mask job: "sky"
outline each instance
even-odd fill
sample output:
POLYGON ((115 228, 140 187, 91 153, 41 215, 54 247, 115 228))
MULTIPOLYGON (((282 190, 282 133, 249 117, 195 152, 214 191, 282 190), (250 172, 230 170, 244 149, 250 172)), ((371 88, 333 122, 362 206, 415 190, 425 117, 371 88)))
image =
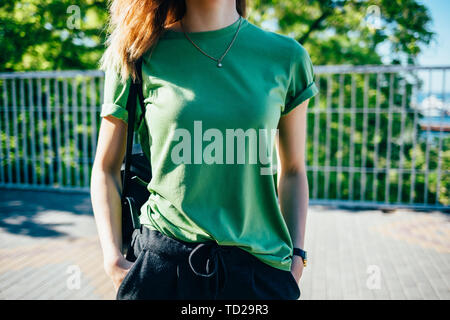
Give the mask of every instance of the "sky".
MULTIPOLYGON (((420 2, 428 7, 433 21, 431 28, 436 34, 435 39, 429 46, 423 48, 423 50, 418 59, 418 65, 430 66, 443 65, 450 66, 450 0, 422 0, 420 2)), ((431 80, 431 91, 436 92, 443 92, 443 77, 442 72, 433 72, 431 80)), ((450 70, 446 72, 445 83, 445 91, 450 94, 450 70)), ((424 82, 424 88, 430 89, 429 74, 422 73, 421 75, 424 82)))
POLYGON ((429 8, 433 20, 432 29, 436 33, 435 40, 431 45, 424 49, 419 58, 419 63, 422 65, 450 65, 450 16, 449 18, 450 10, 450 0, 422 0, 420 2, 429 8))

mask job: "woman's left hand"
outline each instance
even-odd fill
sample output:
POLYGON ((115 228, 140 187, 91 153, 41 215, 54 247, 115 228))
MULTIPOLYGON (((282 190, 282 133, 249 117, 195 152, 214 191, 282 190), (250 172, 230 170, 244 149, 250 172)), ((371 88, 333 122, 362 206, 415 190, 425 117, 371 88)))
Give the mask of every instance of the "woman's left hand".
POLYGON ((298 256, 294 256, 292 261, 291 272, 298 284, 302 275, 303 269, 304 267, 302 258, 298 256))

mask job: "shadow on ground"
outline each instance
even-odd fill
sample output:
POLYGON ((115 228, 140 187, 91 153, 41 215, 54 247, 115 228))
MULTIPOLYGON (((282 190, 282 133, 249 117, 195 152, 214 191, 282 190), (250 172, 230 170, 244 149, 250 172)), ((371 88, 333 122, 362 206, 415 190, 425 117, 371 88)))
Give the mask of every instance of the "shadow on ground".
POLYGON ((32 237, 57 237, 68 236, 64 229, 73 225, 73 222, 66 218, 60 219, 64 216, 71 215, 92 215, 93 213, 89 195, 85 193, 67 193, 47 191, 31 191, 7 189, 0 189, 0 228, 2 232, 7 232, 13 234, 24 235, 32 237), (51 218, 48 218, 49 214, 51 218))

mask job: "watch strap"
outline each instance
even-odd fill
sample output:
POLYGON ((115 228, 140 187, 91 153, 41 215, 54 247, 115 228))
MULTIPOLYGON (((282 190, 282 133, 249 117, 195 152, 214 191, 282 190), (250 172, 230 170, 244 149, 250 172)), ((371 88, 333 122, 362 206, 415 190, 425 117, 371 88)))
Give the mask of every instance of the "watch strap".
POLYGON ((307 263, 307 252, 299 248, 293 248, 293 255, 296 255, 301 257, 303 261, 304 267, 306 267, 307 263))

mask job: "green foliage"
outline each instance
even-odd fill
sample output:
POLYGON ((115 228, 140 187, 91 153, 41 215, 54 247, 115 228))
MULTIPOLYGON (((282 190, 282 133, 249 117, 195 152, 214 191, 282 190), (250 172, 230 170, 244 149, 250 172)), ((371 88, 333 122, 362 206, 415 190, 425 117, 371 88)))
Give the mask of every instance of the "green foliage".
POLYGON ((14 0, 5 0, 0 3, 0 50, 2 54, 0 58, 0 71, 48 70, 75 69, 97 69, 98 61, 104 49, 103 43, 106 35, 103 29, 106 23, 107 18, 106 1, 84 0, 73 1, 65 0, 28 0, 24 1, 14 0))
MULTIPOLYGON (((431 19, 427 8, 416 0, 372 0, 368 1, 352 0, 249 0, 249 20, 259 25, 272 21, 277 27, 275 31, 293 36, 308 49, 315 65, 334 64, 381 64, 381 56, 390 55, 390 62, 397 63, 401 61, 413 63, 420 52, 420 45, 429 44, 433 37, 430 27, 431 19), (367 9, 375 4, 380 9, 380 29, 371 28, 367 18, 371 16, 367 9), (380 46, 388 46, 388 52, 379 53, 380 46)), ((107 24, 107 1, 85 0, 70 1, 66 0, 3 0, 0 4, 0 49, 2 53, 0 57, 0 71, 84 69, 96 69, 103 50, 106 35, 105 28, 107 24)))
POLYGON ((255 0, 250 2, 251 6, 251 20, 258 24, 268 21, 278 22, 276 31, 293 36, 307 48, 315 64, 319 65, 334 64, 381 64, 381 58, 389 57, 391 63, 405 62, 414 63, 420 51, 420 46, 429 44, 435 34, 430 30, 431 18, 427 8, 416 0, 372 0, 368 1, 352 0, 255 0), (374 28, 370 18, 376 15, 371 13, 375 5, 379 10, 379 28, 374 28), (389 50, 380 54, 378 51, 383 46, 387 46, 389 50))

